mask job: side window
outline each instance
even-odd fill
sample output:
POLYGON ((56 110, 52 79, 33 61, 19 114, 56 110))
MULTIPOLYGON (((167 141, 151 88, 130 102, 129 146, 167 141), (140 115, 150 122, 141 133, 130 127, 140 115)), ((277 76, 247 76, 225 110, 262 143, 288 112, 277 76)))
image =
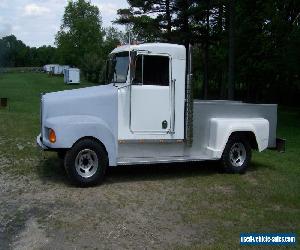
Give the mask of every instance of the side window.
POLYGON ((144 56, 143 79, 143 84, 146 85, 157 85, 168 86, 169 84, 169 58, 165 56, 151 56, 145 55, 147 56, 144 56))
POLYGON ((165 56, 138 55, 136 63, 136 67, 135 78, 133 83, 137 84, 139 83, 145 85, 149 85, 168 86, 169 84, 169 57, 165 56))

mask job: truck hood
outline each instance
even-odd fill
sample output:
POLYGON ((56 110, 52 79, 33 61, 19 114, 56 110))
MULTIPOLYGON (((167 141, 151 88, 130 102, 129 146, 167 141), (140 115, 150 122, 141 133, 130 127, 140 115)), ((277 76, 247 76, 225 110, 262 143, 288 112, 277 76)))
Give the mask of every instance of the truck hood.
POLYGON ((109 85, 105 85, 85 88, 79 89, 62 91, 58 92, 48 93, 44 95, 43 94, 41 106, 42 104, 42 122, 49 118, 61 116, 77 116, 81 115, 86 116, 92 116, 100 118, 107 121, 108 125, 113 122, 115 122, 115 116, 112 120, 112 114, 117 115, 117 108, 118 104, 117 93, 117 88, 111 84, 109 85))

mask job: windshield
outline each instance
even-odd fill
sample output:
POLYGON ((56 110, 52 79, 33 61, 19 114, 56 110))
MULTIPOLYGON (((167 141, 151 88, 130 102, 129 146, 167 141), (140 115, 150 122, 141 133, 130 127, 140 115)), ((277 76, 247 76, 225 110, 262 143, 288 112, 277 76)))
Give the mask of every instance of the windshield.
POLYGON ((111 83, 125 83, 127 79, 128 70, 129 62, 129 53, 127 52, 123 52, 115 54, 114 54, 110 56, 108 63, 108 82, 111 83))

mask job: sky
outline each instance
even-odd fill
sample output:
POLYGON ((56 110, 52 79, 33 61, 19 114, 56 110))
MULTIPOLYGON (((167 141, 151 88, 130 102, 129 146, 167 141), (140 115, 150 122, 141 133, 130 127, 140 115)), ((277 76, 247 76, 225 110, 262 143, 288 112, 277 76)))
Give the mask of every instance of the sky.
MULTIPOLYGON (((15 35, 18 39, 23 41, 27 45, 34 47, 38 47, 44 45, 54 45, 54 38, 61 24, 65 6, 67 5, 68 0, 0 0, 0 38, 11 34, 15 35)), ((127 7, 128 5, 126 0, 90 0, 92 4, 98 6, 102 16, 103 27, 107 27, 112 25, 112 21, 117 17, 117 9, 127 7)))

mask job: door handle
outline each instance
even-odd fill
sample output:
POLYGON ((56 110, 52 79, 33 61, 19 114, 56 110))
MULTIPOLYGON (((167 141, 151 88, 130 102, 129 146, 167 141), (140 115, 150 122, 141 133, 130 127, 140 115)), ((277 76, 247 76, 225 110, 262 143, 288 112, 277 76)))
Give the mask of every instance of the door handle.
POLYGON ((165 119, 163 122, 162 120, 162 129, 167 129, 168 125, 168 123, 165 119))

